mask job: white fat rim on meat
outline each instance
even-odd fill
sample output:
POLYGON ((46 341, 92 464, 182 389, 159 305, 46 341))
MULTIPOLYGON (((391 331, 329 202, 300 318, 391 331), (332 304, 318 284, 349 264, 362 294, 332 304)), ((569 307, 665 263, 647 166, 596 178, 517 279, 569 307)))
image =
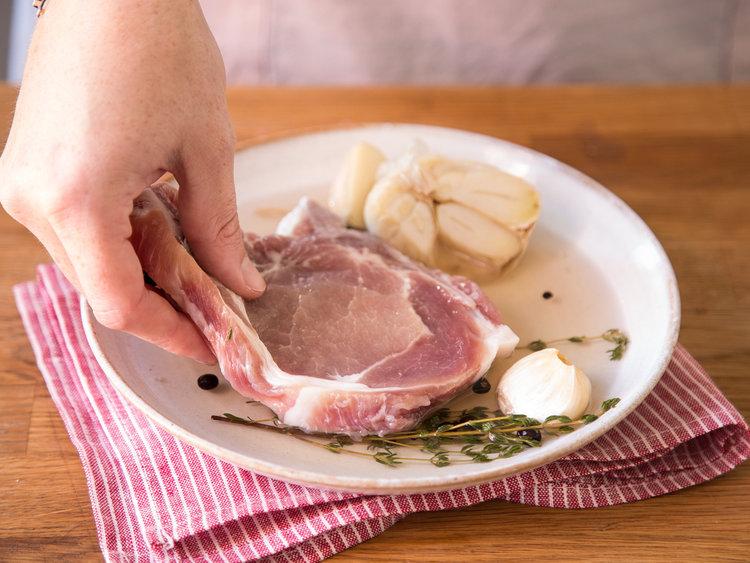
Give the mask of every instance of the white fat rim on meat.
POLYGON ((304 197, 299 200, 296 206, 281 219, 276 228, 275 233, 279 235, 288 236, 293 236, 294 229, 300 224, 304 209, 308 204, 308 197, 304 197))
MULTIPOLYGON (((316 413, 319 405, 325 405, 329 398, 326 390, 318 387, 303 387, 299 392, 292 407, 287 410, 283 416, 283 422, 288 425, 303 428, 313 428, 316 422, 316 413)), ((382 403, 378 412, 370 416, 370 421, 385 420, 387 424, 392 424, 395 420, 395 416, 388 414, 389 410, 386 402, 382 403)), ((423 397, 421 402, 412 404, 412 408, 429 406, 431 401, 428 397, 423 397)))
POLYGON ((288 425, 297 427, 306 428, 310 426, 311 419, 313 418, 319 403, 324 400, 328 393, 325 389, 319 387, 307 386, 300 390, 292 407, 287 410, 283 416, 283 422, 288 425))

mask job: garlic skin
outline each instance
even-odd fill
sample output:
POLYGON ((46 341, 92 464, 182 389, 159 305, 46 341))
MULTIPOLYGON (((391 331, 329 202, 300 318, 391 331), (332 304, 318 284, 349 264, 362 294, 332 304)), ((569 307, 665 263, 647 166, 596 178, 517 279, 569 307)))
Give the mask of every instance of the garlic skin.
POLYGON ((590 401, 591 395, 591 382, 583 371, 578 368, 556 349, 548 348, 530 354, 513 364, 505 373, 498 384, 497 395, 499 405, 502 412, 510 414, 523 414, 542 421, 547 417, 553 415, 565 415, 574 420, 583 415, 590 401))
POLYGON ((363 213, 366 198, 376 180, 378 168, 385 159, 383 153, 368 143, 360 142, 350 150, 339 173, 332 186, 328 201, 330 209, 343 218, 349 226, 361 229, 366 228, 363 213))
POLYGON ((461 274, 480 280, 508 270, 519 261, 524 252, 540 211, 539 197, 535 189, 525 181, 485 163, 451 159, 430 153, 422 143, 416 145, 398 160, 388 162, 380 168, 380 176, 365 200, 364 218, 367 229, 411 257, 448 272, 461 274))

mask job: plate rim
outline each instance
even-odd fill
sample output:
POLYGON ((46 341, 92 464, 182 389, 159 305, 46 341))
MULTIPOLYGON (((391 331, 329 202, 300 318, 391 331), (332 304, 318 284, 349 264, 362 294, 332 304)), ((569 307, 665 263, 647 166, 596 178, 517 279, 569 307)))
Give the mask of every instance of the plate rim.
POLYGON ((94 355, 108 379, 123 397, 150 419, 172 435, 206 453, 234 465, 274 478, 319 488, 366 494, 402 494, 444 491, 461 486, 472 486, 515 475, 555 461, 578 450, 607 432, 639 406, 659 381, 673 353, 679 334, 681 315, 681 302, 676 276, 669 257, 657 237, 641 217, 617 195, 589 176, 569 165, 539 151, 505 140, 476 132, 441 126, 396 122, 377 122, 304 132, 270 140, 241 149, 237 154, 280 143, 339 132, 379 128, 400 128, 421 129, 426 133, 437 131, 474 137, 478 140, 506 146, 544 160, 577 179, 583 186, 596 192, 611 204, 646 237, 657 251, 660 264, 664 269, 669 297, 669 317, 667 345, 656 362, 654 372, 628 404, 622 404, 599 418, 603 422, 580 439, 556 447, 553 443, 546 458, 522 461, 511 469, 489 466, 486 470, 472 476, 458 475, 425 479, 410 478, 397 481, 363 477, 343 477, 299 470, 269 463, 229 450, 191 432, 171 420, 149 405, 119 374, 95 334, 95 325, 99 325, 84 297, 80 298, 81 317, 85 335, 94 355))

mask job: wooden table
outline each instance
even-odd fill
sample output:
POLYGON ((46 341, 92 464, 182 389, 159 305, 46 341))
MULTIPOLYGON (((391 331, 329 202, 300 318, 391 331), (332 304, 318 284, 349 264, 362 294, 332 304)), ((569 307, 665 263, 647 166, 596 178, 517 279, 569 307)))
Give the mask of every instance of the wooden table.
MULTIPOLYGON (((231 113, 242 145, 298 131, 377 121, 431 123, 477 131, 527 145, 577 167, 613 190, 643 217, 663 243, 675 267, 683 298, 682 342, 711 373, 721 389, 746 417, 750 412, 750 98, 750 87, 694 87, 618 88, 608 87, 384 89, 239 89, 229 92, 231 113)), ((564 511, 490 502, 464 510, 410 516, 380 536, 337 557, 343 560, 538 560, 747 560, 750 556, 750 463, 708 484, 635 504, 587 511, 564 511)), ((0 224, 0 560, 100 559, 83 472, 36 366, 10 294, 11 285, 32 278, 35 264, 49 260, 40 244, 2 212, 0 224)), ((15 96, 14 89, 0 86, 0 138, 5 138, 15 96)))

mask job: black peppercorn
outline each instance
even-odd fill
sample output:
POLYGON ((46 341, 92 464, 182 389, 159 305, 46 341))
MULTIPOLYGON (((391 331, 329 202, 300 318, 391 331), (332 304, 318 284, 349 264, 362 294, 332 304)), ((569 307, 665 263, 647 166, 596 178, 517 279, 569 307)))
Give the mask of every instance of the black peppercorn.
POLYGON ((219 378, 214 374, 209 373, 201 375, 197 380, 197 383, 200 388, 204 390, 211 390, 215 388, 219 385, 219 378))
POLYGON ((536 441, 542 441, 542 436, 540 431, 536 429, 524 429, 516 432, 517 436, 530 439, 536 441))
POLYGON ((485 394, 491 390, 491 385, 489 381, 485 378, 481 378, 473 384, 472 390, 478 394, 485 394))

